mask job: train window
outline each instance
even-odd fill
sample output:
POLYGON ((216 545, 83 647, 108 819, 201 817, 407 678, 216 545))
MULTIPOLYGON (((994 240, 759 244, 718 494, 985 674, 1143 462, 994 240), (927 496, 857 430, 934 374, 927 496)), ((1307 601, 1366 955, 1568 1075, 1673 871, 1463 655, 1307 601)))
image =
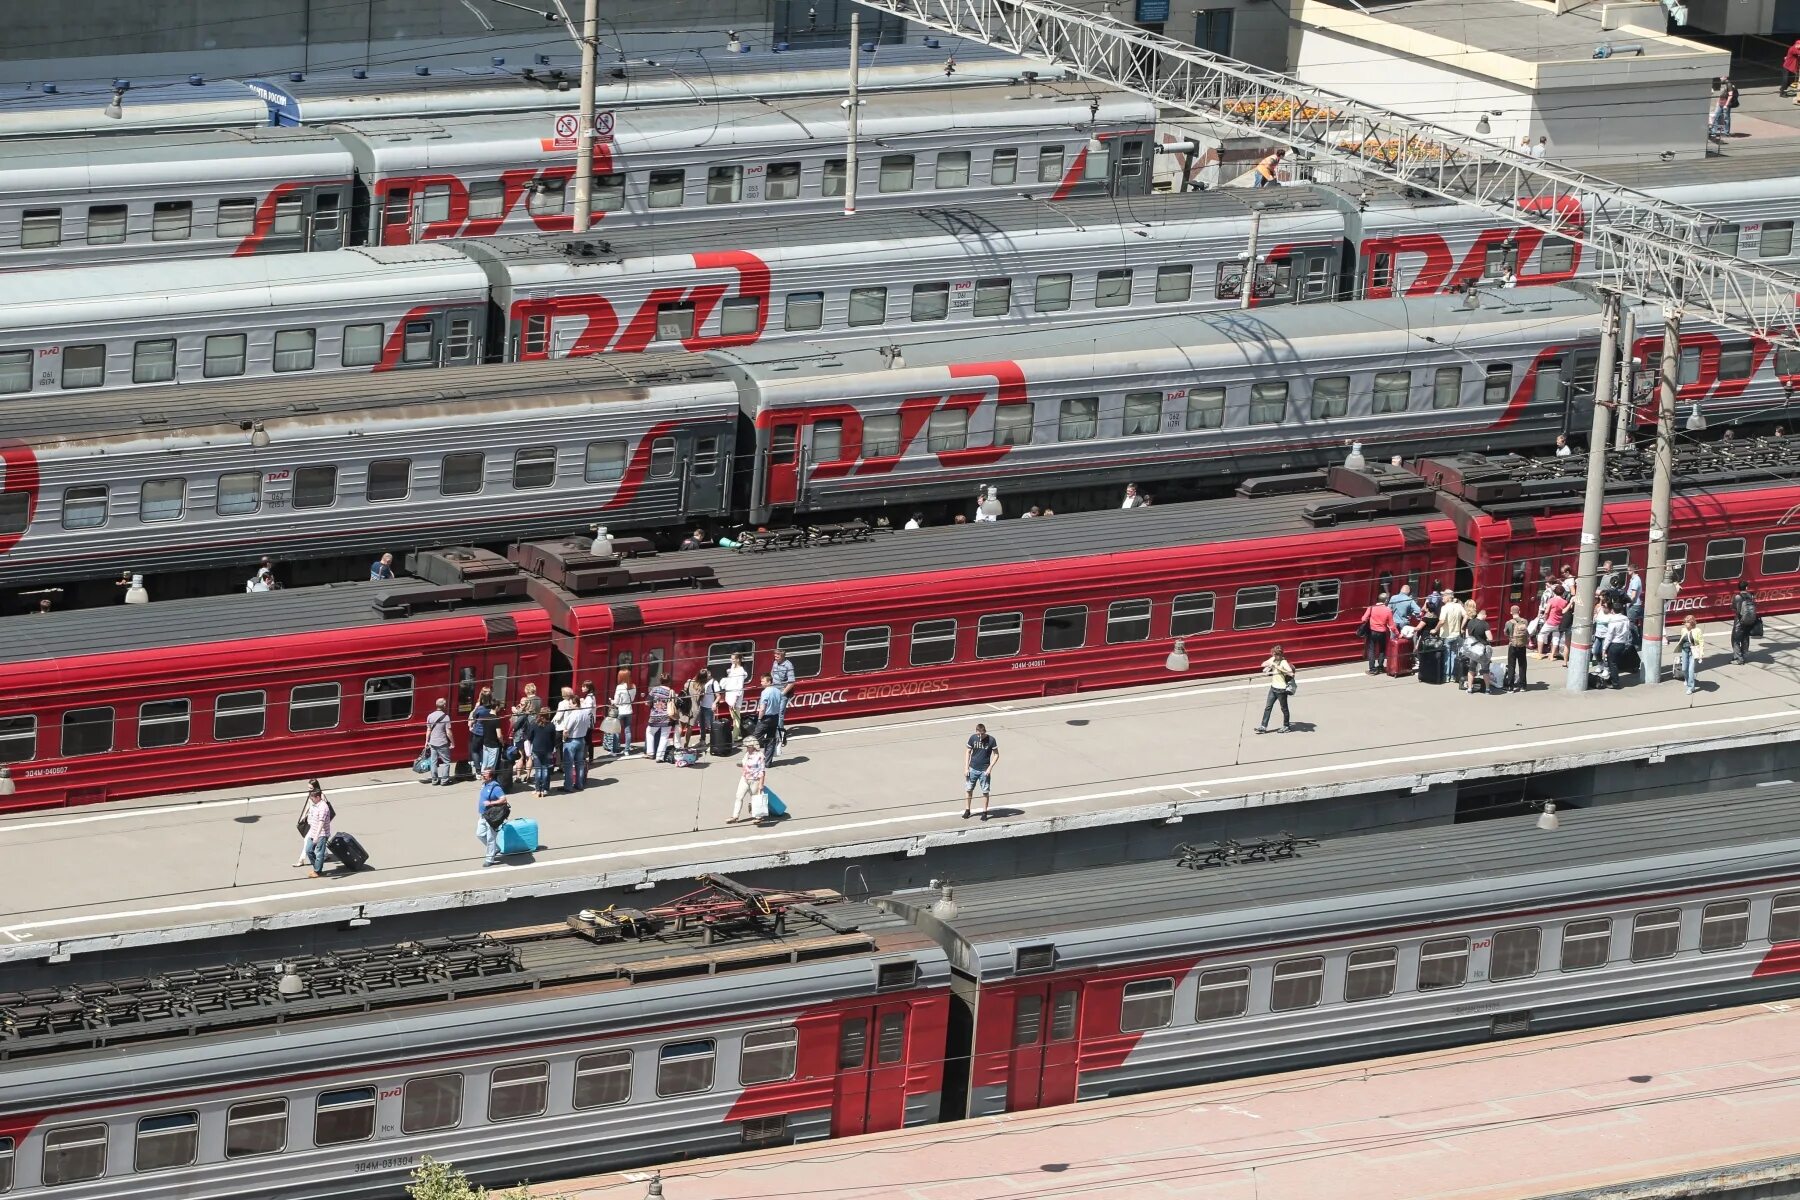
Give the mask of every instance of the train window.
MULTIPOLYGON (((503 217, 505 209, 505 188, 499 181, 485 180, 471 183, 468 188, 468 217, 472 220, 489 220, 503 217)), ((596 176, 593 181, 596 189, 595 204, 600 205, 597 190, 604 176, 596 176)))
POLYGON ((1195 1018, 1199 1023, 1243 1016, 1248 1010, 1249 968, 1234 967, 1204 971, 1199 975, 1195 1018))
POLYGON ((1298 587, 1295 620, 1300 623, 1332 620, 1338 616, 1340 609, 1340 583, 1336 580, 1302 581, 1298 587))
POLYGON ((484 475, 484 453, 476 451, 463 451, 447 454, 443 457, 440 473, 440 493, 444 495, 478 494, 482 490, 484 475))
POLYGON ((513 488, 523 490, 547 488, 554 484, 556 475, 556 450, 553 446, 524 447, 515 452, 513 468, 513 488))
POLYGON ((1276 623, 1278 588, 1272 585, 1250 587, 1239 589, 1235 597, 1233 630, 1241 630, 1271 627, 1276 623))
POLYGON ((812 427, 811 448, 811 460, 815 463, 837 462, 842 458, 843 450, 842 433, 844 423, 840 420, 822 420, 814 423, 812 427))
POLYGON ((1750 378, 1753 368, 1753 351, 1748 345, 1739 345, 1722 350, 1719 359, 1717 375, 1720 380, 1744 380, 1750 378))
POLYGON ((785 654, 793 667, 797 679, 815 678, 822 673, 822 654, 824 639, 822 634, 798 634, 778 637, 775 648, 785 654))
POLYGON ((1680 355, 1679 374, 1679 384, 1684 386, 1698 382, 1702 361, 1700 348, 1696 346, 1683 348, 1680 355))
POLYGON ((319 1095, 315 1108, 314 1145, 320 1147, 368 1140, 373 1136, 377 1090, 373 1087, 357 1087, 324 1092, 319 1095))
POLYGON ((690 464, 690 473, 697 477, 709 477, 713 475, 719 463, 719 439, 715 437, 696 438, 690 464))
POLYGON ((1567 971, 1590 969, 1604 965, 1609 955, 1611 932, 1611 918, 1597 918, 1570 922, 1564 925, 1562 936, 1561 969, 1567 971))
POLYGON ((1800 569, 1800 533, 1771 533, 1765 536, 1761 560, 1761 572, 1766 575, 1792 573, 1800 569))
POLYGON ((1078 992, 1072 988, 1055 991, 1052 998, 1052 1014, 1050 1036, 1052 1041, 1067 1041, 1075 1036, 1078 1011, 1078 992))
POLYGON ((843 669, 845 673, 859 673, 886 670, 890 655, 890 630, 888 626, 853 627, 846 633, 843 656, 843 669))
POLYGON ((1273 972, 1270 1007, 1272 1011, 1293 1011, 1317 1006, 1321 1000, 1323 976, 1323 959, 1318 956, 1276 962, 1273 972))
MULTIPOLYGON (((627 443, 622 438, 587 443, 584 461, 584 481, 589 482, 610 482, 622 479, 625 473, 627 457, 627 443)), ((478 490, 478 486, 470 490, 478 490)))
POLYGON ((1676 907, 1636 914, 1633 921, 1631 956, 1633 962, 1653 961, 1673 957, 1678 950, 1682 911, 1676 907))
POLYGON ((912 626, 909 665, 916 667, 946 664, 954 660, 956 649, 957 620, 953 619, 939 619, 917 622, 912 626))
POLYGON ((62 213, 60 208, 24 209, 21 224, 20 246, 25 249, 57 247, 61 242, 62 213))
POLYGON ((1014 148, 1003 148, 993 150, 990 167, 990 184, 1002 186, 1014 184, 1017 180, 1018 160, 1018 151, 1014 148))
POLYGON ((1010 312, 1011 302, 1011 279, 1003 276, 977 279, 972 313, 977 317, 1003 316, 1010 312))
POLYGON ((1490 953, 1488 977, 1493 982, 1532 977, 1537 973, 1540 952, 1541 932, 1537 927, 1518 927, 1499 931, 1494 937, 1490 953))
POLYGON ((369 465, 365 489, 365 499, 370 502, 382 502, 406 499, 410 491, 410 478, 411 460, 407 458, 374 459, 369 465))
POLYGON ((291 503, 294 508, 308 508, 329 507, 335 505, 337 484, 337 467, 329 465, 301 467, 294 472, 294 483, 291 503))
POLYGON ((1226 388, 1194 388, 1189 390, 1187 396, 1186 429, 1192 430, 1221 428, 1223 424, 1226 395, 1226 388))
POLYGON ((1740 229, 1736 223, 1719 225, 1712 230, 1707 239, 1709 248, 1726 255, 1737 255, 1740 229))
POLYGON ((742 198, 743 169, 741 165, 712 166, 708 170, 706 195, 708 204, 727 204, 739 202, 742 198))
POLYGON ((1511 399, 1513 369, 1511 364, 1490 364, 1486 367, 1482 403, 1486 405, 1505 404, 1511 399))
POLYGON ((1268 424, 1279 424, 1285 420, 1289 390, 1288 381, 1253 383, 1250 390, 1249 423, 1253 425, 1268 424))
POLYGON ((414 676, 408 674, 377 677, 367 680, 364 687, 363 720, 365 724, 385 723, 408 720, 412 716, 414 693, 414 676))
POLYGON ((887 287, 863 287, 850 289, 848 309, 848 324, 852 326, 880 325, 886 321, 887 287))
POLYGON ((526 205, 528 213, 535 215, 555 215, 567 211, 568 181, 562 178, 542 178, 533 182, 526 194, 526 205))
POLYGON ((1214 594, 1210 592, 1176 594, 1171 604, 1170 637, 1178 637, 1207 633, 1213 629, 1215 602, 1214 594))
POLYGON ((840 1028, 838 1056, 838 1068, 843 1071, 861 1068, 865 1063, 867 1052, 867 1018, 844 1018, 840 1028))
POLYGON ((229 1159, 281 1152, 286 1147, 288 1115, 286 1099, 271 1099, 235 1104, 228 1109, 225 1137, 225 1155, 229 1159))
POLYGON ((338 683, 296 685, 291 691, 288 720, 290 732, 299 733, 333 729, 339 724, 341 689, 338 683))
POLYGON ((0 533, 23 533, 27 527, 30 510, 30 498, 27 493, 15 491, 0 494, 0 533))
POLYGON ((542 1115, 547 1109, 549 1065, 543 1061, 496 1068, 491 1072, 488 1096, 487 1116, 490 1121, 499 1122, 542 1115))
POLYGON ((108 1126, 101 1121, 89 1124, 52 1129, 45 1134, 41 1164, 41 1178, 44 1185, 53 1186, 81 1182, 98 1178, 104 1175, 106 1167, 108 1126))
POLYGON ((969 183, 971 156, 969 151, 940 151, 937 156, 935 166, 935 186, 939 189, 953 189, 966 187, 969 183))
POLYGON ((427 320, 405 322, 403 337, 402 363, 430 363, 435 356, 436 329, 434 321, 427 320))
POLYGON ((1042 1030, 1043 997, 1032 993, 1023 993, 1016 996, 1012 1030, 1012 1047, 1016 1048, 1038 1044, 1042 1030))
POLYGON ((983 615, 978 620, 976 643, 976 658, 987 659, 1012 657, 1018 655, 1022 642, 1022 614, 1017 613, 983 615))
POLYGON ((403 1134, 414 1134, 456 1127, 460 1122, 463 1091, 463 1077, 459 1072, 408 1079, 403 1086, 401 1128, 403 1134))
POLYGON ((376 322, 347 325, 343 328, 340 362, 343 367, 372 366, 381 362, 384 336, 382 323, 376 322))
POLYGON ((992 442, 994 446, 1028 445, 1032 442, 1032 430, 1034 419, 1033 407, 1028 403, 998 404, 995 410, 992 442))
POLYGON ((1748 939, 1749 915, 1749 902, 1745 900, 1717 902, 1704 906, 1702 914, 1699 948, 1703 953, 1742 947, 1748 939))
POLYGON ((0 394, 15 394, 29 392, 32 387, 32 372, 33 352, 29 350, 0 352, 0 394))
POLYGON ((927 449, 933 453, 962 450, 967 447, 968 413, 966 409, 943 409, 930 414, 927 427, 927 449))
POLYGON ((660 1097, 666 1098, 709 1091, 713 1086, 716 1051, 714 1039, 699 1039, 691 1041, 667 1044, 660 1048, 657 1075, 657 1092, 660 1097))
POLYGON ((1037 178, 1039 182, 1060 182, 1064 174, 1064 147, 1059 145, 1041 147, 1038 152, 1037 169, 1037 178))
POLYGON ((35 757, 37 718, 31 715, 0 717, 0 763, 8 763, 29 761, 35 757))
POLYGON ((1800 939, 1800 891, 1776 896, 1772 903, 1769 923, 1768 940, 1773 943, 1800 939))
POLYGON ((1568 274, 1573 272, 1575 263, 1575 244, 1571 240, 1556 236, 1548 236, 1542 244, 1538 256, 1538 269, 1541 274, 1568 274))
POLYGON ((1408 410, 1412 375, 1409 371, 1389 371, 1375 373, 1371 412, 1375 414, 1401 413, 1408 410))
POLYGON ((213 736, 215 742, 263 736, 266 722, 266 692, 259 690, 221 694, 215 702, 213 736))
POLYGON ((139 516, 140 521, 147 523, 173 521, 181 518, 185 509, 185 478, 166 478, 149 480, 141 485, 139 516))
MULTIPOLYGON (((304 211, 303 197, 297 195, 281 196, 275 202, 272 229, 275 234, 296 234, 301 231, 304 211)), ((448 191, 447 186, 441 185, 445 194, 445 207, 447 216, 448 191)), ((427 189, 427 199, 429 202, 431 189, 427 189)))
POLYGON ((134 383, 149 383, 170 381, 175 378, 176 356, 176 341, 172 339, 154 339, 135 342, 133 349, 132 379, 134 383))
POLYGON ((1088 610, 1084 605, 1051 607, 1043 614, 1040 648, 1045 651, 1077 649, 1085 645, 1088 610))
POLYGON ((1786 377, 1800 374, 1800 349, 1795 349, 1779 345, 1775 350, 1775 366, 1777 374, 1786 377))
POLYGON ((765 198, 769 200, 779 200, 794 199, 799 196, 801 175, 801 164, 795 161, 769 163, 766 169, 764 191, 765 198))
POLYGON ((192 1165, 197 1159, 199 1118, 196 1113, 186 1112, 139 1118, 136 1129, 134 1156, 134 1171, 144 1172, 192 1165))
POLYGON ((305 371, 314 369, 317 337, 314 328, 278 330, 274 338, 273 369, 279 373, 305 371))
POLYGON ((204 342, 204 356, 203 373, 205 378, 235 377, 244 374, 246 365, 247 339, 245 334, 208 335, 204 342))
POLYGON ((1161 391, 1126 392, 1124 399, 1121 432, 1124 437, 1153 434, 1160 431, 1163 397, 1161 391))
POLYGON ((818 329, 822 326, 823 306, 823 292, 789 292, 784 299, 784 328, 789 331, 801 331, 818 329))
POLYGON ((190 738, 190 701, 185 698, 147 702, 139 706, 137 744, 140 749, 164 748, 185 745, 190 738))
POLYGON ((187 240, 192 234, 192 204, 186 201, 156 202, 153 209, 152 236, 153 241, 187 240))
POLYGON ((915 322, 942 320, 947 317, 949 308, 949 285, 946 281, 914 285, 912 292, 910 319, 915 322))
POLYGON ((128 209, 126 205, 97 205, 89 207, 86 240, 91 245, 120 244, 128 239, 128 209))
POLYGON ((431 184, 422 189, 420 199, 420 217, 424 223, 434 223, 446 221, 450 215, 450 191, 447 184, 431 184))
POLYGON ((521 349, 522 353, 530 355, 541 355, 547 353, 549 346, 550 320, 548 315, 541 313, 527 315, 524 323, 521 349))
POLYGON ((1041 312, 1062 311, 1071 307, 1072 275, 1068 273, 1051 273, 1037 276, 1034 285, 1034 311, 1041 312))
POLYGON ((1742 577, 1746 542, 1744 538, 1721 538, 1706 542, 1703 575, 1705 581, 1733 580, 1742 577))
POLYGON ((607 212, 623 210, 626 205, 626 177, 622 172, 593 175, 590 190, 590 209, 595 212, 607 212))
POLYGON ((1311 384, 1310 395, 1311 417, 1316 420, 1340 418, 1347 415, 1350 378, 1344 375, 1314 379, 1311 384))
POLYGON ((1687 546, 1682 543, 1670 543, 1666 550, 1665 568, 1668 578, 1678 583, 1684 583, 1687 563, 1687 546))
POLYGON ((1058 440, 1063 442, 1092 439, 1097 435, 1098 397, 1063 398, 1059 405, 1058 440))
POLYGON ((745 1086, 793 1079, 796 1072, 798 1034, 794 1028, 751 1031, 744 1034, 740 1055, 739 1082, 745 1086))
POLYGON ((1166 978, 1131 982, 1125 985, 1121 1001, 1119 1025, 1121 1033, 1168 1027, 1172 1018, 1175 980, 1166 978))
POLYGON ((61 388, 72 389, 103 386, 105 380, 106 348, 103 344, 74 345, 62 348, 61 388))
POLYGON ((729 669, 733 654, 742 655, 745 669, 749 671, 754 667, 755 643, 750 640, 733 640, 712 643, 708 648, 707 669, 715 680, 722 680, 729 669))
POLYGON ((1792 254, 1794 221, 1765 221, 1762 226, 1758 251, 1759 257, 1787 257, 1792 254))
POLYGON ((61 523, 64 529, 80 529, 101 527, 106 524, 108 512, 108 489, 105 484, 66 488, 63 493, 61 523))
POLYGON ((1109 174, 1111 151, 1107 142, 1090 139, 1086 151, 1084 178, 1088 180, 1105 180, 1109 174))
POLYGON ((630 1099, 632 1079, 632 1053, 628 1050, 611 1050, 586 1055, 577 1059, 572 1102, 576 1110, 622 1105, 630 1099))
POLYGON ((690 301, 660 304, 656 310, 655 327, 656 339, 662 341, 687 340, 692 338, 695 332, 696 308, 690 301))
POLYGON ((1159 304, 1189 302, 1192 292, 1192 266, 1188 264, 1167 264, 1159 267, 1157 271, 1155 301, 1159 304))
POLYGON ((1389 996, 1394 992, 1397 974, 1398 949, 1390 946, 1357 950, 1348 955, 1344 988, 1344 1000, 1353 1002, 1389 996))
POLYGON ((1436 368, 1433 375, 1433 391, 1432 408, 1437 409, 1451 409, 1459 406, 1461 397, 1462 369, 1459 365, 1436 368))
POLYGON ((890 154, 880 158, 878 190, 882 193, 894 193, 910 191, 914 188, 915 160, 912 154, 890 154))
POLYGON ((1469 939, 1464 936, 1426 941, 1421 948, 1418 972, 1418 988, 1422 991, 1447 989, 1461 987, 1467 980, 1469 954, 1469 939))
POLYGON ((720 323, 719 330, 722 335, 740 335, 755 334, 763 324, 763 301, 760 296, 726 298, 720 308, 720 323))
POLYGON ((831 158, 823 161, 821 179, 821 195, 827 197, 843 196, 846 191, 846 161, 842 158, 831 158))
POLYGON ((882 1015, 879 1022, 876 1061, 878 1065, 890 1065, 902 1061, 905 1047, 906 1029, 906 1014, 902 1012, 891 1012, 882 1015))
POLYGON ((1150 633, 1152 602, 1147 599, 1113 601, 1108 607, 1106 641, 1109 645, 1130 643, 1148 640, 1150 633))
POLYGON ((1130 305, 1133 273, 1131 269, 1110 269, 1097 272, 1094 302, 1095 307, 1107 307, 1130 305))

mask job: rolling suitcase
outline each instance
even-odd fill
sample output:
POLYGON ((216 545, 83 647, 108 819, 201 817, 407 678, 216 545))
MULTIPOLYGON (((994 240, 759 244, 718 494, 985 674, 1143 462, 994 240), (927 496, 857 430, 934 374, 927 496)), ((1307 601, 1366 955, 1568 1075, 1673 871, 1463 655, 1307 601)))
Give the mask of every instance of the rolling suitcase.
POLYGON ((730 757, 734 749, 734 743, 732 727, 729 719, 719 719, 714 721, 710 736, 710 753, 716 757, 730 757))
POLYGON ((787 806, 773 790, 765 787, 762 792, 766 803, 766 809, 769 817, 777 819, 784 818, 789 815, 787 806))
POLYGON ((1391 635, 1387 644, 1385 666, 1386 672, 1390 677, 1399 678, 1412 674, 1415 667, 1415 638, 1403 638, 1391 635))
POLYGON ((1435 635, 1426 635, 1417 639, 1418 643, 1418 677, 1421 682, 1432 684, 1442 684, 1445 678, 1443 670, 1443 640, 1435 635))
POLYGON ((366 866, 369 858, 368 852, 354 836, 347 833, 335 833, 327 842, 328 853, 350 870, 357 870, 366 866))
POLYGON ((538 823, 534 818, 514 817, 504 822, 497 832, 497 852, 503 855, 535 852, 539 848, 538 823))

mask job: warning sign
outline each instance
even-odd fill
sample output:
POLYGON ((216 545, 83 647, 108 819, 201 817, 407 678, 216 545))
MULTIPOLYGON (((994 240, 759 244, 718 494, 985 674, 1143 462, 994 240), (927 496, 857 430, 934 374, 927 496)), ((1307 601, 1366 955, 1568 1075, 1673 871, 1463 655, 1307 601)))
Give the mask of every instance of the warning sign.
POLYGON ((614 131, 615 125, 615 118, 613 113, 609 111, 596 113, 594 125, 595 134, 602 139, 610 139, 614 131))
MULTIPOLYGON (((552 137, 540 139, 544 151, 574 151, 578 149, 578 137, 580 125, 579 115, 575 113, 561 113, 554 118, 552 137)), ((611 142, 616 119, 611 111, 595 113, 594 132, 600 142, 611 142)))

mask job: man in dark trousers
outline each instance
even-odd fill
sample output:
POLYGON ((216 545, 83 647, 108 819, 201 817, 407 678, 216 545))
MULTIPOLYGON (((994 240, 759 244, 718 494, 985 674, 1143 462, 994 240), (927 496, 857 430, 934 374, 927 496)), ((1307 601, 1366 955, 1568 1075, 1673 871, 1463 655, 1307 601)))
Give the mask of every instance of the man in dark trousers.
POLYGON ((992 771, 999 759, 998 742, 987 732, 984 724, 978 723, 965 746, 965 808, 961 816, 965 819, 970 818, 973 795, 979 786, 983 796, 983 806, 980 819, 986 821, 989 816, 992 771))
POLYGON ((1756 605, 1746 580, 1739 580, 1737 592, 1732 599, 1733 619, 1731 631, 1732 658, 1733 664, 1742 664, 1747 660, 1752 633, 1758 619, 1756 605))
POLYGON ((1507 659, 1503 685, 1507 691, 1524 691, 1527 685, 1527 653, 1530 640, 1529 623, 1521 616, 1520 607, 1516 605, 1510 607, 1509 618, 1503 628, 1507 646, 1507 659))

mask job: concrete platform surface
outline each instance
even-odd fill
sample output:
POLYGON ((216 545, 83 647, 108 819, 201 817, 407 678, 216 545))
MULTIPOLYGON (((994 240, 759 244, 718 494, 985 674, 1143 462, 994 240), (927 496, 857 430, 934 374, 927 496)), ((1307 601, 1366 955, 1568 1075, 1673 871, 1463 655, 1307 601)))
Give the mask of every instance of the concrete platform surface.
MULTIPOLYGON (((885 854, 921 855, 937 847, 1321 800, 1389 802, 1446 781, 1664 758, 1726 747, 1800 739, 1800 654, 1779 649, 1739 668, 1715 652, 1693 697, 1677 683, 1577 695, 1564 691, 1562 670, 1531 660, 1538 679, 1525 694, 1486 696, 1367 675, 1357 663, 1303 670, 1293 733, 1253 734, 1267 688, 1261 680, 1170 681, 1126 692, 1078 695, 799 727, 770 777, 793 817, 770 827, 726 824, 739 774, 733 758, 684 769, 638 759, 596 765, 588 791, 542 799, 514 791, 514 813, 539 819, 544 848, 484 869, 475 833, 475 786, 427 787, 406 766, 325 780, 341 830, 355 834, 372 854, 371 869, 314 880, 295 867, 301 788, 280 784, 0 818, 0 963, 276 928, 291 928, 688 878, 701 869, 739 872, 885 854), (992 821, 961 820, 963 746, 976 720, 985 721, 1001 746, 992 821)), ((1770 619, 1775 647, 1792 645, 1791 630, 1770 619)), ((842 866, 819 872, 819 885, 840 885, 842 866)), ((1288 828, 1310 831, 1300 813, 1288 828)))
MULTIPOLYGON (((1705 1195, 1709 1179, 1756 1182, 1740 1165, 1760 1163, 1771 1178, 1788 1173, 1800 1149, 1800 1010, 1784 1004, 1742 1008, 1151 1094, 682 1163, 660 1171, 666 1200, 835 1200, 1162 1197, 1234 1200, 1514 1200, 1572 1194, 1651 1195, 1601 1190, 1638 1181, 1683 1176, 1683 1190, 1655 1195, 1705 1195)), ((634 1172, 533 1187, 534 1196, 570 1200, 641 1200, 649 1175, 634 1172)))

